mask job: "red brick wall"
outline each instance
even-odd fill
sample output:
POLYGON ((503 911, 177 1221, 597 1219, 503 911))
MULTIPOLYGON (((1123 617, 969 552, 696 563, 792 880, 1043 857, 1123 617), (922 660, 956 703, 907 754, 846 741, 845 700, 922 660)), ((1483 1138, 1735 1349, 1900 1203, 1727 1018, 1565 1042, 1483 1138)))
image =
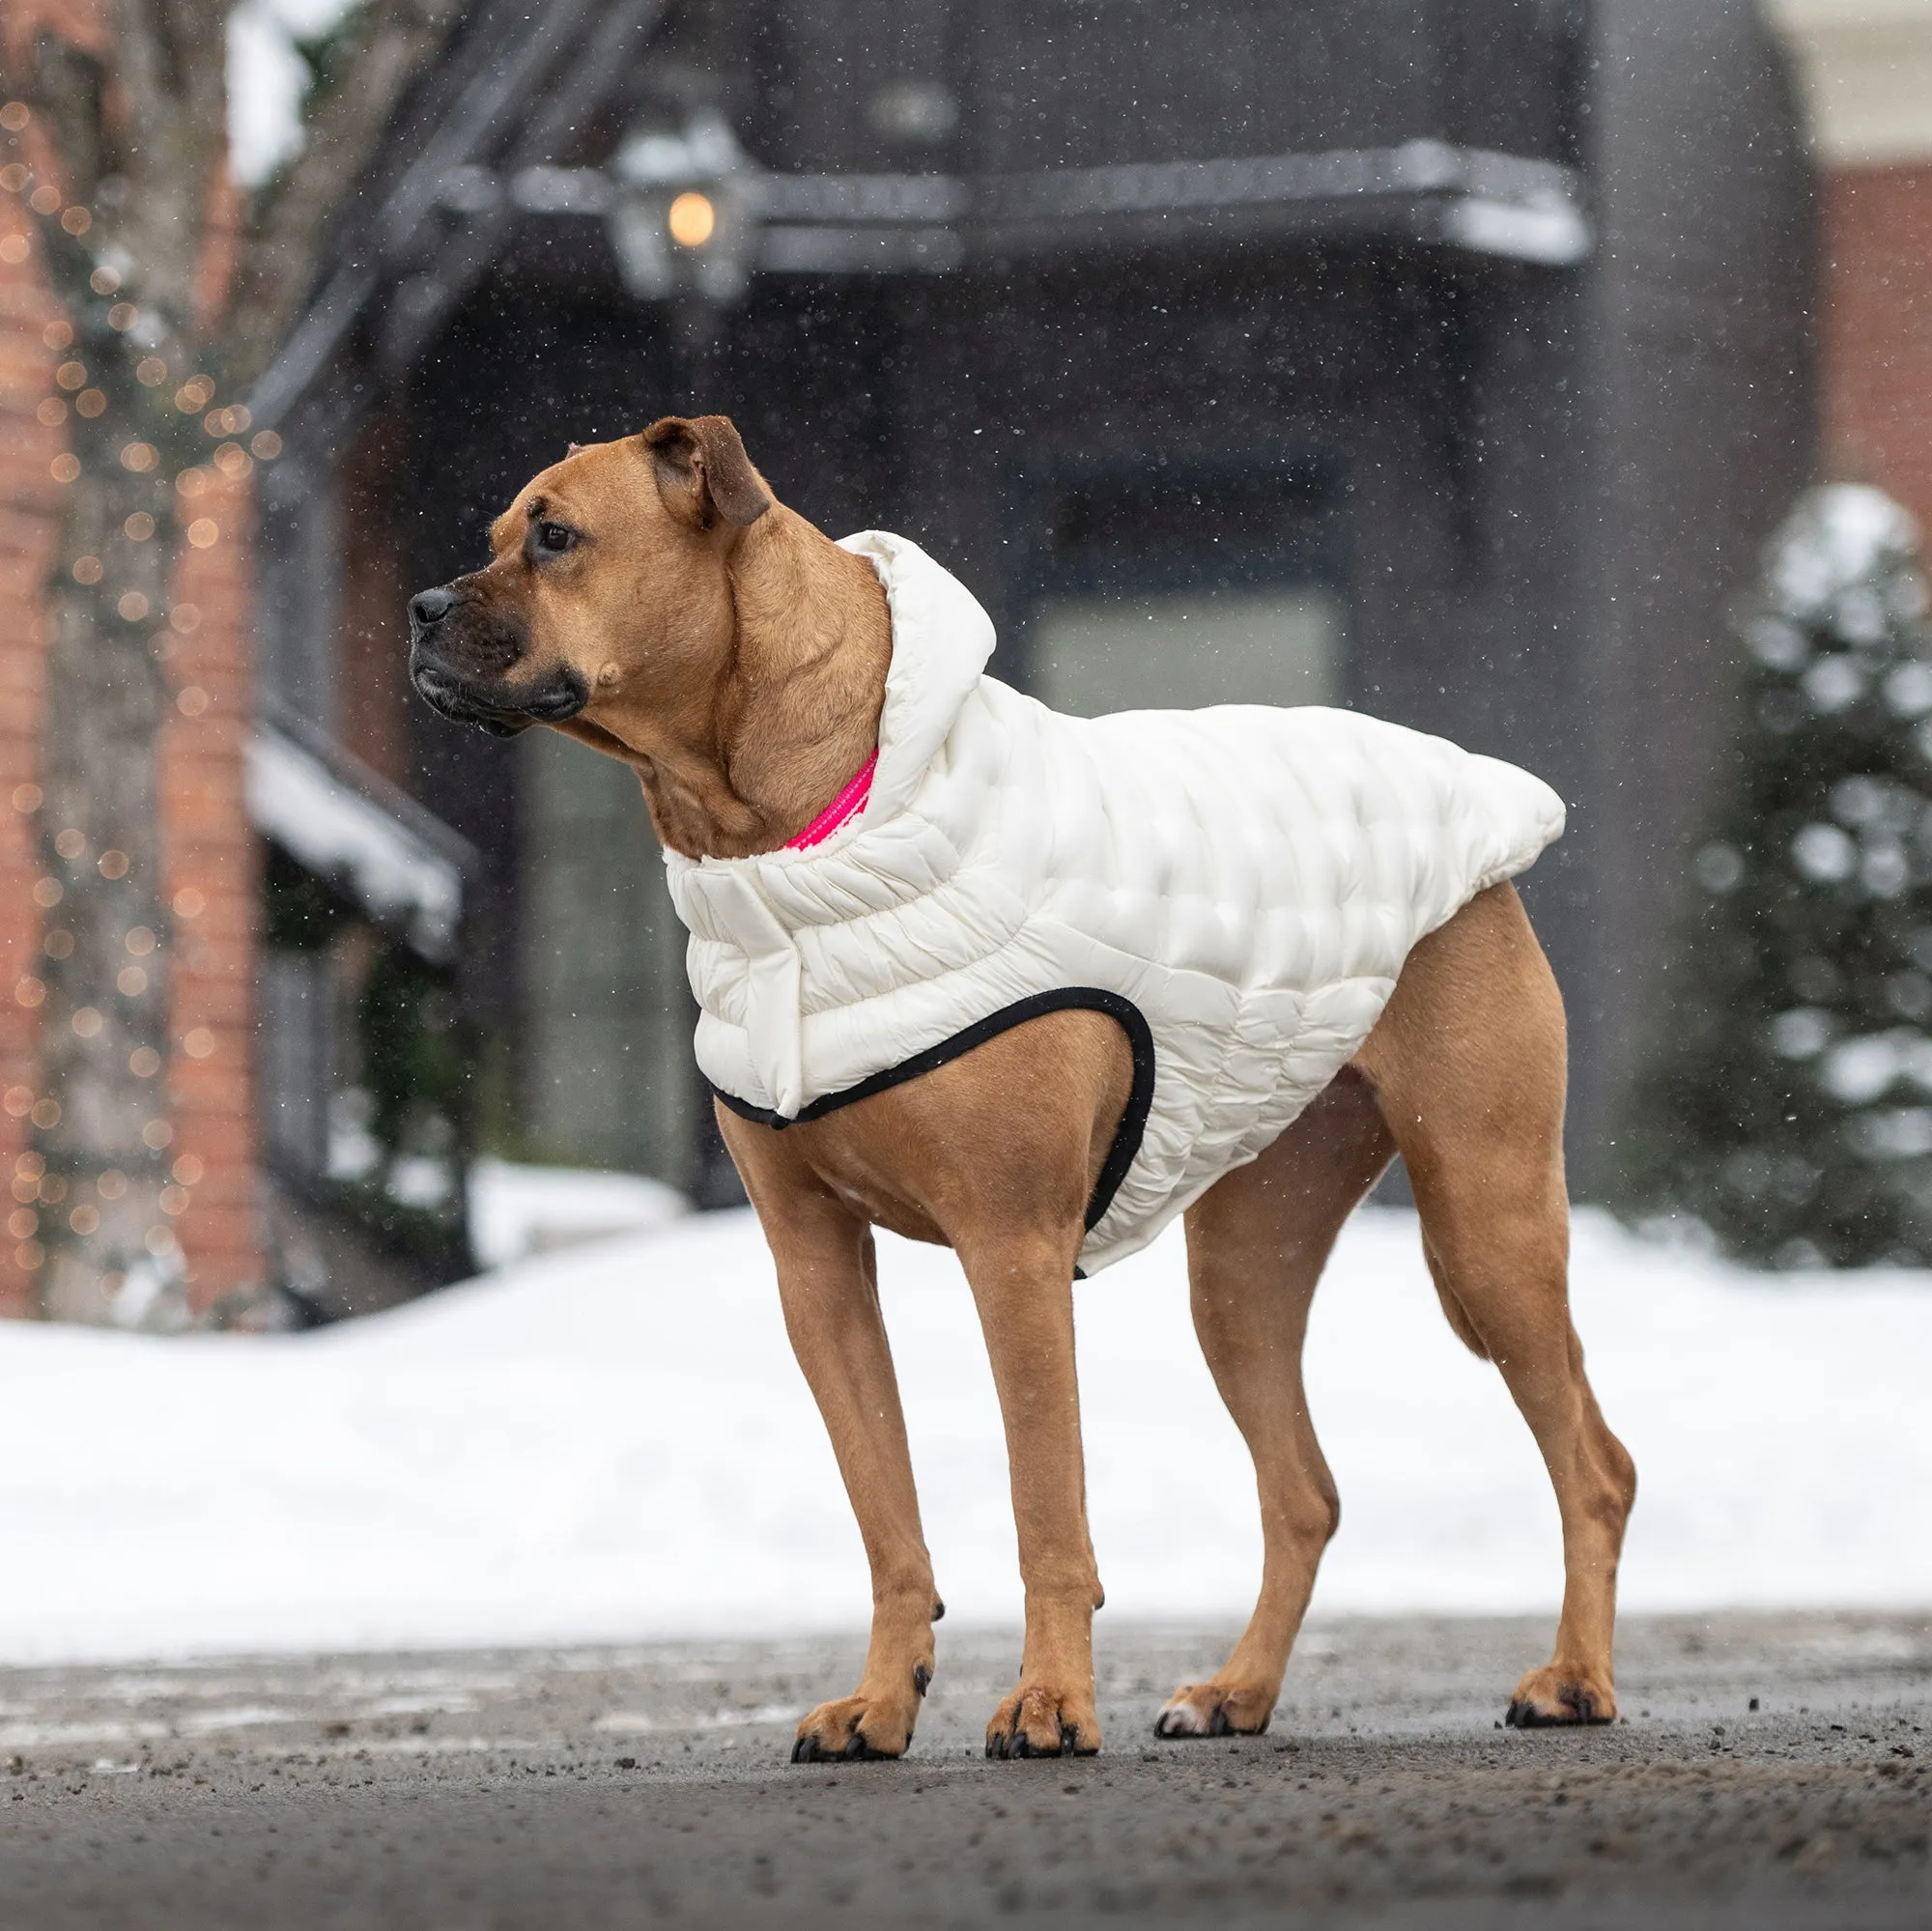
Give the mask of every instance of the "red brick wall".
POLYGON ((339 639, 343 743, 361 760, 399 787, 407 787, 409 775, 406 605, 409 593, 404 549, 391 499, 399 455, 386 418, 375 416, 348 454, 343 469, 343 577, 339 639))
MULTIPOLYGON (((0 201, 0 1173, 9 1183, 27 1136, 26 1107, 37 1093, 36 1014, 15 1001, 14 986, 37 968, 42 918, 31 894, 39 873, 31 787, 39 768, 38 731, 44 640, 41 626, 41 589, 50 559, 59 492, 48 471, 64 439, 36 421, 35 411, 49 389, 54 360, 41 335, 57 311, 27 260, 8 262, 16 247, 7 238, 24 231, 19 210, 0 201)), ((11 1236, 0 1242, 0 1315, 21 1315, 34 1308, 33 1283, 13 1259, 16 1243, 11 1236)), ((0 1190, 7 1211, 15 1204, 0 1190)))
MULTIPOLYGON (((242 804, 242 777, 249 686, 247 486, 222 482, 195 502, 195 514, 214 520, 219 538, 185 563, 177 594, 199 617, 171 646, 167 667, 177 705, 162 747, 164 842, 177 936, 167 1074, 176 1173, 187 1204, 176 1221, 197 1306, 260 1276, 251 1052, 258 912, 257 854, 242 804)), ((11 196, 0 196, 0 1163, 9 1181, 24 1140, 23 1101, 38 1093, 33 1014, 14 1002, 14 986, 39 956, 30 786, 36 775, 43 644, 40 592, 57 527, 60 489, 48 472, 62 437, 35 420, 53 363, 41 332, 57 312, 32 259, 8 263, 6 236, 26 232, 22 212, 11 196)), ((12 1238, 0 1243, 0 1315, 33 1312, 33 1282, 15 1263, 12 1238)))
POLYGON ((1821 401, 1827 469, 1837 476, 1875 483, 1901 500, 1932 535, 1932 164, 1829 171, 1822 181, 1822 315, 1821 401))
POLYGON ((260 911, 259 850, 246 817, 243 774, 249 694, 249 495, 244 483, 221 485, 194 500, 194 515, 214 521, 220 533, 213 547, 189 552, 177 582, 177 623, 191 608, 198 620, 171 645, 167 667, 177 704, 162 749, 161 790, 175 942, 169 1077, 177 1180, 187 1184, 190 1207, 177 1219, 193 1302, 199 1309, 260 1276, 261 1250, 256 1193, 256 1114, 253 1082, 254 989, 260 911))

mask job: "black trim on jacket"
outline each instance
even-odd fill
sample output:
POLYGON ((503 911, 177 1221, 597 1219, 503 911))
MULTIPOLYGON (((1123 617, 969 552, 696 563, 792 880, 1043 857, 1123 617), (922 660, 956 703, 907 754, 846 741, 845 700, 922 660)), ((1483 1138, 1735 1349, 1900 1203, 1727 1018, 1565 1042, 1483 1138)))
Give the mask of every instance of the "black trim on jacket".
POLYGON ((939 1043, 843 1091, 814 1099, 791 1119, 754 1105, 712 1085, 715 1097, 742 1118, 777 1130, 818 1120, 838 1109, 931 1072, 1016 1026, 1050 1012, 1072 1009, 1096 1010, 1116 1020, 1127 1036, 1132 1055, 1132 1085, 1129 1096, 1087 1207, 1084 1225, 1090 1233, 1105 1215, 1139 1150, 1152 1100, 1155 1063, 1151 1028, 1136 1005, 1122 995, 1097 987, 1069 987, 1033 994, 987 1015, 939 1043))

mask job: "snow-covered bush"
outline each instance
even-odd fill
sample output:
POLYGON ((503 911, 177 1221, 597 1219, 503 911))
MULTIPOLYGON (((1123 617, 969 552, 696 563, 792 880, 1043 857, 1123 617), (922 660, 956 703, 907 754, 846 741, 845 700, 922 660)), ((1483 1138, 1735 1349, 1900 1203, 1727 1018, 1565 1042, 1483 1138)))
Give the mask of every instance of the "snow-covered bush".
POLYGON ((1895 502, 1872 488, 1837 484, 1809 491, 1770 545, 1762 588, 1740 626, 1748 656, 1745 717, 1711 835, 1694 855, 1694 905, 1684 944, 1664 978, 1657 1055, 1624 1143, 1626 1202, 1638 1215, 1664 1211, 1702 1222, 1739 1256, 1782 1266, 1932 1261, 1932 642, 1915 523, 1895 502))

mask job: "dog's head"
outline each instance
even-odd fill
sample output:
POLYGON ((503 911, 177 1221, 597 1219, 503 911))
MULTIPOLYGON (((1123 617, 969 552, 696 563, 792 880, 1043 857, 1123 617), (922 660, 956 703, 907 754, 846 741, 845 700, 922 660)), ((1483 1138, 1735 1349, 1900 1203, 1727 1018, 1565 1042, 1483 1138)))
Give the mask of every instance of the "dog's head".
POLYGON ((484 568, 411 599, 411 679, 418 693, 444 717, 509 737, 536 723, 598 722, 599 708, 637 702, 673 705, 705 683, 730 646, 733 609, 724 566, 739 538, 774 501, 728 417, 664 418, 637 437, 579 448, 527 484, 491 528, 492 559, 484 568))

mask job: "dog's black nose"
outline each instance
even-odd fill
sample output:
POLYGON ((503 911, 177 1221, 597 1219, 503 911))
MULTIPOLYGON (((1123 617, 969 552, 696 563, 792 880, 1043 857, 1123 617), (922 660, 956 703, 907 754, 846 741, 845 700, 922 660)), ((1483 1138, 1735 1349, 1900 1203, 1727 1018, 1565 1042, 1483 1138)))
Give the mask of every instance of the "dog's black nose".
POLYGON ((409 608, 412 618, 419 627, 427 628, 441 620, 454 606, 457 600, 454 594, 448 588, 437 587, 419 593, 411 599, 409 608))

